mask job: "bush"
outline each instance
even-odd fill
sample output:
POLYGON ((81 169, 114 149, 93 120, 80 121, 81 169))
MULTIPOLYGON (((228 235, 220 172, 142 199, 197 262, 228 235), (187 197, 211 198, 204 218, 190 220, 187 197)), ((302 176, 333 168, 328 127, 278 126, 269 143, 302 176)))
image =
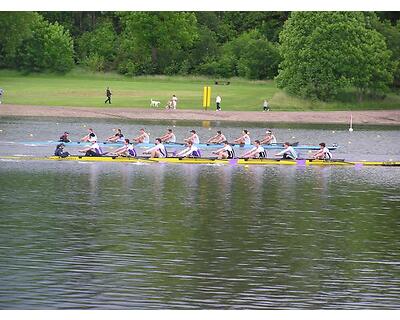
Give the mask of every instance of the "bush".
POLYGON ((90 71, 95 72, 100 72, 104 71, 105 59, 104 57, 99 55, 96 53, 94 53, 87 57, 83 60, 83 65, 87 67, 90 71))
POLYGON ((32 27, 32 35, 23 41, 17 51, 17 63, 18 68, 26 72, 37 71, 39 72, 47 70, 48 71, 64 73, 71 70, 74 64, 73 55, 73 42, 69 32, 64 30, 64 28, 56 23, 51 25, 40 16, 39 17, 32 27))

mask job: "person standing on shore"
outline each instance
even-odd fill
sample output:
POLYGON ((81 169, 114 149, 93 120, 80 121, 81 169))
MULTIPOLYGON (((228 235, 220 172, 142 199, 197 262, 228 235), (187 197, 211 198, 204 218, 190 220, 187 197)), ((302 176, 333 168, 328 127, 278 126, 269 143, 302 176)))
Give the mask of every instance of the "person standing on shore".
POLYGON ((220 96, 218 95, 216 98, 216 111, 221 111, 221 100, 222 100, 220 96))
POLYGON ((175 109, 176 109, 177 105, 178 98, 174 95, 173 95, 171 99, 172 104, 172 108, 175 109))
POLYGON ((263 111, 270 111, 269 105, 267 100, 265 99, 263 103, 263 111))
POLYGON ((106 98, 105 103, 109 102, 107 103, 111 104, 111 98, 112 94, 108 86, 106 90, 106 94, 107 100, 106 98))

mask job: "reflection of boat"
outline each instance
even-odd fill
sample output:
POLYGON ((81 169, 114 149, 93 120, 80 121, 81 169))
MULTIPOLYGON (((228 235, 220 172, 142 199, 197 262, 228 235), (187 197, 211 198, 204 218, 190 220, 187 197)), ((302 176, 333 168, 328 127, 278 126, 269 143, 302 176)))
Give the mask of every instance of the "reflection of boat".
MULTIPOLYGON (((12 144, 22 144, 28 146, 37 146, 56 145, 61 143, 61 142, 49 140, 50 141, 35 141, 15 142, 12 144)), ((299 145, 299 141, 291 144, 295 149, 300 150, 319 150, 321 146, 305 145, 299 145)), ((221 148, 225 145, 221 144, 213 144, 201 143, 195 145, 201 149, 206 149, 221 148)), ((263 145, 264 149, 272 149, 277 150, 284 149, 283 143, 275 143, 277 144, 263 145)), ((87 142, 71 142, 67 143, 63 142, 65 146, 75 147, 78 146, 81 146, 79 147, 91 145, 87 142)), ((112 143, 104 142, 98 142, 103 147, 119 147, 123 145, 123 142, 112 143)), ((185 147, 185 143, 165 143, 164 145, 169 148, 181 148, 185 147)), ((154 143, 139 143, 134 145, 135 147, 140 148, 149 148, 154 146, 154 143)), ((242 148, 250 148, 255 147, 252 145, 236 144, 232 144, 233 147, 242 148)), ((339 145, 333 144, 332 146, 328 146, 328 149, 332 151, 337 149, 339 145)))
POLYGON ((72 161, 95 162, 106 162, 143 163, 161 163, 184 164, 213 164, 236 165, 286 165, 309 166, 354 166, 358 167, 365 166, 400 166, 400 161, 347 161, 340 159, 326 161, 322 160, 303 159, 295 160, 269 159, 229 159, 221 160, 213 158, 180 158, 176 157, 168 158, 151 158, 143 157, 136 158, 107 156, 97 157, 75 156, 71 156, 64 158, 55 156, 45 157, 10 156, 0 156, 0 160, 25 160, 48 161, 72 161))

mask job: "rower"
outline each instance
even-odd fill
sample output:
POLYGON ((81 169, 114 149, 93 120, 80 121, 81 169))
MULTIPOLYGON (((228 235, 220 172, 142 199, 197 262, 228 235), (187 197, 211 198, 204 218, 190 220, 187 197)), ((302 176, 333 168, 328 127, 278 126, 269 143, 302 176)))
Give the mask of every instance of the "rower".
POLYGON ((261 144, 259 140, 255 140, 254 145, 254 147, 249 151, 248 151, 242 155, 242 158, 266 158, 267 156, 266 152, 263 146, 261 146, 261 144))
POLYGON ((199 138, 195 130, 191 130, 190 132, 192 133, 191 136, 186 139, 183 140, 186 142, 187 142, 191 141, 193 145, 194 144, 198 144, 200 143, 199 138))
POLYGON ((60 142, 68 143, 72 141, 69 138, 69 134, 68 132, 64 132, 62 136, 60 136, 59 141, 60 142))
POLYGON ((277 142, 276 138, 273 134, 271 130, 267 129, 269 130, 266 130, 266 135, 260 142, 262 145, 267 144, 267 145, 272 144, 276 144, 277 142))
POLYGON ((116 132, 115 135, 111 136, 108 138, 107 139, 108 142, 123 142, 124 140, 124 134, 123 136, 122 131, 119 127, 117 130, 117 134, 116 132))
POLYGON ((96 141, 97 140, 93 140, 91 145, 86 148, 78 151, 85 154, 85 156, 102 156, 103 154, 103 152, 99 145, 96 141))
POLYGON ((167 133, 161 137, 160 136, 161 142, 171 143, 175 143, 176 142, 176 138, 175 134, 174 134, 172 129, 167 129, 167 133))
POLYGON ((140 135, 132 140, 136 141, 134 142, 141 143, 149 143, 149 138, 150 134, 146 132, 144 128, 141 128, 140 131, 140 135))
POLYGON ((224 147, 222 147, 222 148, 212 152, 213 154, 217 154, 218 155, 218 159, 233 159, 235 158, 235 154, 234 150, 227 140, 223 141, 224 147))
POLYGON ((251 140, 249 135, 249 131, 245 129, 242 132, 242 136, 234 140, 235 143, 249 145, 251 144, 251 140))
POLYGON ((282 151, 274 155, 277 156, 283 156, 282 159, 289 159, 296 160, 298 156, 296 151, 294 149, 290 144, 289 142, 285 142, 283 146, 285 148, 282 151))
POLYGON ((64 158, 69 156, 70 155, 69 152, 64 151, 64 147, 65 147, 64 143, 59 143, 61 144, 58 144, 54 153, 55 156, 58 156, 64 158))
POLYGON ((222 143, 227 140, 225 136, 224 136, 220 130, 218 130, 216 135, 210 138, 207 142, 208 143, 218 144, 222 143))
POLYGON ((124 142, 124 146, 121 147, 114 151, 114 155, 115 154, 119 156, 136 157, 137 155, 136 151, 131 143, 129 139, 125 139, 124 142))
POLYGON ((325 143, 322 142, 318 145, 322 148, 319 151, 312 155, 314 159, 327 160, 331 160, 332 158, 332 154, 328 148, 326 147, 325 143))
POLYGON ((81 141, 86 142, 88 142, 97 141, 97 137, 92 128, 89 128, 88 131, 89 133, 81 139, 81 141))
POLYGON ((200 151, 198 147, 194 145, 192 141, 188 141, 187 143, 187 147, 176 155, 178 157, 201 157, 200 151))
POLYGON ((165 158, 168 156, 167 151, 165 147, 162 142, 161 138, 156 138, 155 141, 155 146, 143 152, 145 154, 151 154, 151 158, 165 158))

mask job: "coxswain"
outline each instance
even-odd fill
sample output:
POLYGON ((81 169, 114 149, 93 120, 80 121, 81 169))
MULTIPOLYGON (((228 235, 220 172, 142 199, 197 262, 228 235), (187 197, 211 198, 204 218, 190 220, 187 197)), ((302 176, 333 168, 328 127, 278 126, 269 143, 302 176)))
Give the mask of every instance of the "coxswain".
POLYGON ((216 135, 210 138, 207 142, 207 143, 218 144, 222 143, 227 140, 225 136, 222 133, 222 131, 218 130, 216 135))
POLYGON ((161 142, 170 143, 174 143, 176 142, 176 138, 175 134, 174 134, 172 129, 167 129, 167 133, 161 137, 160 136, 161 142))
POLYGON ((272 144, 276 144, 277 142, 276 138, 273 134, 271 130, 266 130, 266 136, 260 141, 261 145, 267 144, 266 145, 272 144))
POLYGON ((64 147, 65 147, 64 143, 61 143, 56 146, 56 151, 55 149, 54 155, 57 156, 64 158, 69 156, 70 155, 69 152, 64 151, 64 147))
POLYGON ((137 155, 136 151, 128 138, 124 140, 124 145, 121 147, 115 150, 114 153, 115 154, 119 156, 136 157, 137 155))
POLYGON ((285 148, 282 151, 274 155, 277 156, 282 156, 282 159, 289 159, 296 160, 298 156, 297 153, 292 146, 291 146, 289 142, 285 142, 283 146, 285 148))
POLYGON ((140 135, 133 139, 135 142, 140 143, 149 143, 149 138, 150 134, 146 132, 144 128, 139 129, 140 135))
POLYGON ((59 141, 60 142, 68 143, 72 141, 69 138, 69 134, 68 132, 64 132, 62 136, 60 136, 59 141))
POLYGON ((249 145, 251 144, 251 140, 249 135, 249 131, 245 129, 242 132, 242 136, 234 140, 234 142, 240 144, 249 145))
POLYGON ((223 147, 211 153, 216 154, 218 155, 218 159, 233 159, 235 158, 235 154, 234 150, 227 140, 223 141, 224 147, 223 147))
POLYGON ((97 141, 97 137, 92 128, 89 128, 88 130, 88 134, 81 139, 81 141, 86 142, 88 142, 97 141))
POLYGON ((186 139, 183 140, 186 142, 187 142, 191 141, 193 145, 194 144, 198 144, 200 143, 199 138, 195 130, 191 130, 190 132, 192 133, 191 136, 190 136, 186 139))
POLYGON ((165 147, 162 142, 161 138, 156 138, 155 141, 155 146, 143 152, 145 154, 151 154, 151 158, 166 158, 167 156, 167 151, 165 147))
POLYGON ((78 151, 85 154, 85 156, 102 156, 103 154, 103 152, 99 145, 96 141, 97 140, 94 140, 90 142, 92 143, 92 144, 86 148, 78 151))
POLYGON ((188 141, 187 144, 187 148, 186 148, 178 153, 176 156, 179 157, 201 157, 200 151, 198 147, 194 145, 192 141, 188 141))
POLYGON ((259 140, 255 140, 254 142, 254 146, 253 148, 242 155, 242 158, 266 158, 267 156, 266 152, 264 148, 261 144, 259 140))
POLYGON ((124 136, 121 129, 119 128, 118 128, 116 133, 113 135, 107 138, 107 141, 112 143, 119 142, 123 142, 124 140, 124 136))
POLYGON ((327 160, 331 160, 332 158, 332 154, 328 148, 326 146, 323 142, 318 145, 322 148, 319 151, 312 155, 314 159, 327 160))

